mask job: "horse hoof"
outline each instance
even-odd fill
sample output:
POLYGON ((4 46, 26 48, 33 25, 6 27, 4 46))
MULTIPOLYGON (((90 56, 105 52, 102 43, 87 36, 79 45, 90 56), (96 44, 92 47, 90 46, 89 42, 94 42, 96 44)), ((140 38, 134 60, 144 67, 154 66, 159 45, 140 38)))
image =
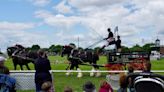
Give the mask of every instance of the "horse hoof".
POLYGON ((70 74, 71 73, 66 73, 66 76, 69 76, 70 74))
POLYGON ((92 78, 95 74, 95 69, 93 67, 90 73, 90 75, 92 78))
POLYGON ((94 73, 90 73, 90 77, 93 77, 94 75, 94 73))
POLYGON ((100 71, 99 73, 98 71, 96 74, 96 77, 100 77, 101 75, 100 71))
POLYGON ((82 73, 78 73, 77 77, 80 78, 84 75, 82 73))
POLYGON ((71 71, 70 70, 66 73, 66 77, 67 76, 71 75, 71 71))

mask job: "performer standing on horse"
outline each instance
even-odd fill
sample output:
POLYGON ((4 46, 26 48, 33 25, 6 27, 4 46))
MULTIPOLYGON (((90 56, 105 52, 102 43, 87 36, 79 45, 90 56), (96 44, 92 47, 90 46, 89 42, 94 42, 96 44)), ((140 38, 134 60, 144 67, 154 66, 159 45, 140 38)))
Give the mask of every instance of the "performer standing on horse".
POLYGON ((114 36, 110 28, 109 27, 107 31, 109 32, 109 33, 107 38, 105 38, 103 39, 107 41, 107 44, 103 46, 100 50, 100 51, 104 49, 106 47, 110 45, 115 44, 115 38, 112 36, 114 36))

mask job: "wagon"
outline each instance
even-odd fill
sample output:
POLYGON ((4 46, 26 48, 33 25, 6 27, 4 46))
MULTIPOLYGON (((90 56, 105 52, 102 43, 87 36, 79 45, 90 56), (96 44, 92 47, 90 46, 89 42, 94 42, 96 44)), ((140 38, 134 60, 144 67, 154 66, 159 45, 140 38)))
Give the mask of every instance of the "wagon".
POLYGON ((150 53, 148 52, 139 52, 135 51, 137 52, 120 53, 112 52, 107 52, 107 64, 104 66, 108 69, 106 70, 122 70, 126 69, 126 68, 128 64, 132 66, 134 69, 135 70, 143 70, 144 68, 144 63, 149 62, 150 62, 150 53))

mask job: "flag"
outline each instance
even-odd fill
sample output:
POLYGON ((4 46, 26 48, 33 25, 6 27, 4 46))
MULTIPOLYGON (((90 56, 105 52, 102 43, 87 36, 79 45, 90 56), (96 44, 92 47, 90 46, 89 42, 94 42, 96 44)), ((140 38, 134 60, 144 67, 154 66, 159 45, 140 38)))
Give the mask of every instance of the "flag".
POLYGON ((118 32, 118 26, 116 26, 114 30, 115 33, 118 32))
POLYGON ((116 26, 114 30, 115 38, 116 39, 118 35, 118 26, 116 26))

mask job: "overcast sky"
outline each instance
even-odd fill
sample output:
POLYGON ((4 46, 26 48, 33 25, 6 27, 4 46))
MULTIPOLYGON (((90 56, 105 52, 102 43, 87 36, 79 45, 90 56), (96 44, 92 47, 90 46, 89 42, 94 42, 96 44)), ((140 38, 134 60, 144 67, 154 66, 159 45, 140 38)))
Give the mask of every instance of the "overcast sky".
POLYGON ((164 0, 0 0, 0 46, 1 50, 5 50, 7 46, 11 46, 15 44, 22 44, 25 46, 30 46, 33 44, 38 44, 44 47, 48 47, 53 44, 68 44, 71 42, 77 43, 78 36, 80 40, 80 47, 86 47, 99 40, 107 36, 107 28, 110 27, 114 32, 114 29, 117 25, 119 28, 119 34, 121 37, 123 45, 130 46, 137 44, 141 45, 148 42, 153 42, 157 37, 161 39, 161 43, 164 44, 164 0))

